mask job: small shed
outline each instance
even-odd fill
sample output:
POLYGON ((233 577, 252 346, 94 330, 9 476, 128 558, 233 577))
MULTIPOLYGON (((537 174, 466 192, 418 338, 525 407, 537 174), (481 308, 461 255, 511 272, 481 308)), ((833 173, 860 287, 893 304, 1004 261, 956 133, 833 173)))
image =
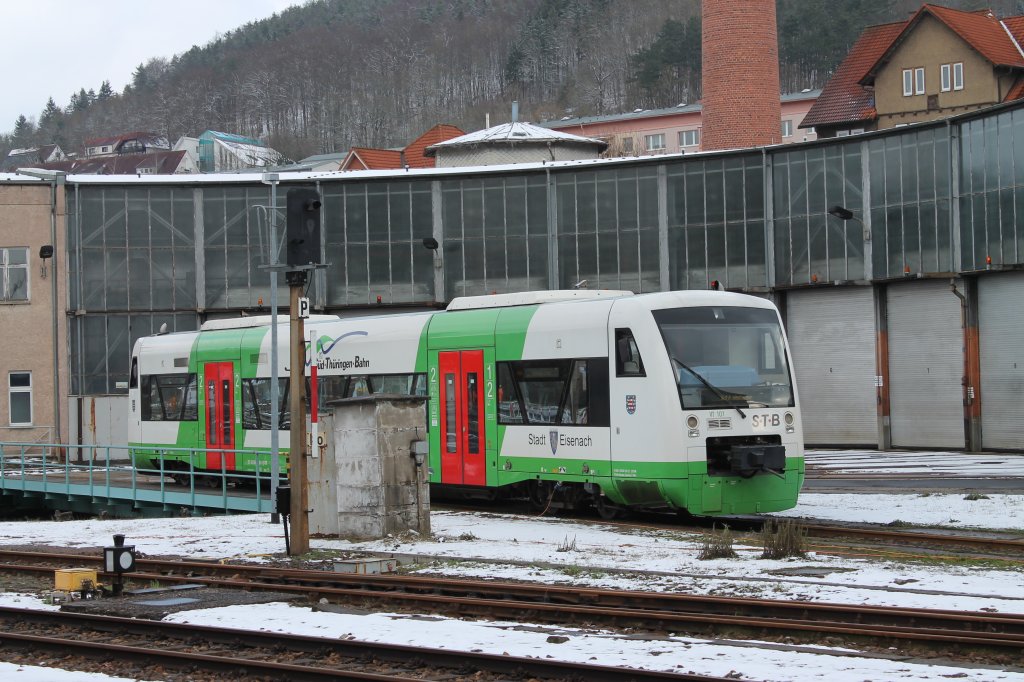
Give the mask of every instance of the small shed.
POLYGON ((598 139, 583 137, 534 125, 529 123, 513 121, 434 144, 426 148, 425 155, 436 157, 436 167, 493 165, 553 161, 596 159, 608 146, 607 142, 598 139))

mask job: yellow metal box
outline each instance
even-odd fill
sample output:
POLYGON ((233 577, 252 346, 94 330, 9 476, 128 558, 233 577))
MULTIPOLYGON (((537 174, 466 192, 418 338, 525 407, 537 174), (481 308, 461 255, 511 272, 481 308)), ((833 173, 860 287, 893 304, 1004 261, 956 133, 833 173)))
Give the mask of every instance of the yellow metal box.
POLYGON ((83 584, 88 580, 91 584, 88 589, 95 589, 97 585, 97 571, 92 569, 76 568, 71 569, 59 569, 55 571, 55 589, 59 591, 79 591, 83 589, 83 584))

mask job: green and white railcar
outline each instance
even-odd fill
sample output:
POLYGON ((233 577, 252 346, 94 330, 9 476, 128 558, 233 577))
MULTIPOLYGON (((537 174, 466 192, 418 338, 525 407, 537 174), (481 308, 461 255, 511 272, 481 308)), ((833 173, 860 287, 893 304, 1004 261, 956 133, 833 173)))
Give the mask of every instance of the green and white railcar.
MULTIPOLYGON (((468 492, 524 492, 538 505, 594 505, 606 516, 624 507, 677 509, 707 515, 778 511, 794 506, 804 478, 802 425, 787 343, 777 311, 770 301, 719 291, 684 291, 640 295, 602 291, 552 291, 455 299, 445 312, 336 319, 327 315, 307 322, 318 338, 317 361, 321 401, 378 392, 428 395, 429 481, 468 492)), ((269 449, 270 332, 267 319, 243 318, 206 324, 199 332, 146 337, 135 346, 130 394, 138 432, 136 461, 139 467, 173 469, 189 461, 167 445, 204 451, 199 469, 253 472, 253 452, 269 449)), ((279 330, 280 377, 288 377, 287 325, 279 330)), ((286 379, 281 379, 281 429, 288 429, 286 379)))

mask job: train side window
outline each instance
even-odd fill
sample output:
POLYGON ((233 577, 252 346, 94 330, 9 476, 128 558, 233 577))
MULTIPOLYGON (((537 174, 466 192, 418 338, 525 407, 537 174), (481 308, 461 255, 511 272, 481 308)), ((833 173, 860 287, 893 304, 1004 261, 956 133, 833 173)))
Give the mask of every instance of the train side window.
POLYGON ((642 377, 646 376, 641 356, 633 335, 629 328, 617 328, 615 332, 616 362, 616 377, 642 377))
POLYGON ((156 375, 142 376, 140 380, 140 409, 142 421, 197 421, 198 411, 196 373, 188 374, 156 375))
MULTIPOLYGON (((271 379, 266 377, 251 379, 244 379, 242 383, 242 420, 243 428, 247 430, 269 430, 271 426, 272 407, 270 397, 271 379)), ((290 415, 288 399, 289 380, 285 378, 279 378, 278 390, 279 396, 279 430, 286 430, 290 429, 290 415)))
POLYGON ((589 421, 589 412, 590 398, 588 382, 587 362, 583 360, 576 360, 569 378, 568 389, 562 411, 560 423, 567 424, 587 425, 589 421))
POLYGON ((506 362, 498 362, 497 366, 498 374, 498 416, 499 424, 524 424, 524 419, 522 406, 515 383, 513 379, 510 364, 506 362))

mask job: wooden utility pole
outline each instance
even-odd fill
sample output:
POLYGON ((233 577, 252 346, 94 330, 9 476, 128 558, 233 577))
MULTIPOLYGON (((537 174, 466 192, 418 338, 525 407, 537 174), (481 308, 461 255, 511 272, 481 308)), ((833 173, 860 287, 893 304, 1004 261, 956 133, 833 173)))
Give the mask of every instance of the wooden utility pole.
POLYGON ((290 506, 291 528, 290 555, 297 556, 309 552, 308 495, 308 484, 306 471, 305 388, 305 337, 303 320, 300 316, 299 301, 307 280, 307 270, 295 270, 285 273, 290 289, 290 337, 289 387, 290 437, 289 464, 291 491, 291 502, 290 506))

